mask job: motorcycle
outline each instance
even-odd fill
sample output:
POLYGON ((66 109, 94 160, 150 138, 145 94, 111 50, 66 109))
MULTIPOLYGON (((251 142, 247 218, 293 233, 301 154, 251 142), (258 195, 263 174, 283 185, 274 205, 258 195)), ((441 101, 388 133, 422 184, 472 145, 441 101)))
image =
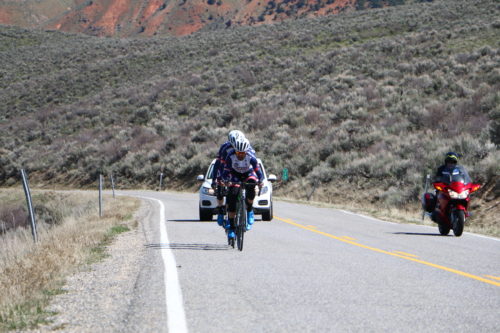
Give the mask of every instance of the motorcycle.
POLYGON ((458 237, 462 235, 466 218, 469 216, 468 210, 468 206, 470 199, 470 194, 478 190, 482 186, 471 182, 466 183, 465 177, 459 173, 453 173, 444 181, 432 183, 438 194, 437 198, 433 193, 425 193, 423 200, 424 209, 431 214, 432 220, 438 224, 439 231, 441 235, 448 235, 451 229, 454 235, 458 237), (437 207, 436 210, 432 206, 437 207))

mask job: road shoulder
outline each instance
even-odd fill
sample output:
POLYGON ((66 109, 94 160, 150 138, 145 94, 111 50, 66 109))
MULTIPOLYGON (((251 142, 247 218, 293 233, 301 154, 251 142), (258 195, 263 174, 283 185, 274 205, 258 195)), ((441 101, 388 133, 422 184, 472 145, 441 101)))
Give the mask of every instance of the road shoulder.
POLYGON ((147 216, 150 204, 143 201, 140 208, 133 217, 139 222, 138 228, 118 235, 112 243, 107 248, 107 258, 69 277, 63 289, 65 293, 54 297, 47 310, 58 313, 52 318, 52 323, 42 328, 41 331, 49 331, 56 330, 60 332, 79 331, 83 332, 98 331, 117 331, 127 325, 128 310, 134 297, 135 284, 140 273, 140 260, 145 251, 145 236, 141 228, 142 222, 147 216))

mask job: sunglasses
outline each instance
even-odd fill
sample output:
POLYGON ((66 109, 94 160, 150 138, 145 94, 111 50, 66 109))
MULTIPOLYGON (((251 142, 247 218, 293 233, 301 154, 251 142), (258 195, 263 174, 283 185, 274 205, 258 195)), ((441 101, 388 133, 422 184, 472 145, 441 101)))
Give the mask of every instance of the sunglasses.
POLYGON ((245 157, 246 156, 246 152, 236 152, 236 156, 239 157, 245 157))

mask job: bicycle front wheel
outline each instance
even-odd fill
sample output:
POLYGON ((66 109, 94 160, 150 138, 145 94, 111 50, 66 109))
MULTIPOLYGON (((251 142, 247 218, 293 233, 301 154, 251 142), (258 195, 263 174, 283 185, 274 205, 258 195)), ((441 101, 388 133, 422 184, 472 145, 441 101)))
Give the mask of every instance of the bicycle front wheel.
POLYGON ((243 251, 244 234, 246 230, 247 219, 246 208, 246 204, 244 200, 241 200, 238 205, 237 210, 236 221, 235 219, 236 229, 237 247, 239 251, 243 251))

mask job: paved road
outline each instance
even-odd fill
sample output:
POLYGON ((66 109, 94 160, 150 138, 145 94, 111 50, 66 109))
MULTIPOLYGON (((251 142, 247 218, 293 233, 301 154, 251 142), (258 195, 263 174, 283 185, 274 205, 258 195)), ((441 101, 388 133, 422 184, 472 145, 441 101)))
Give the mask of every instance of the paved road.
POLYGON ((132 305, 134 315, 127 324, 134 330, 162 330, 200 332, 346 332, 500 332, 500 240, 466 233, 460 238, 439 236, 437 228, 385 222, 342 211, 281 202, 275 202, 275 219, 271 222, 257 222, 253 230, 246 234, 244 252, 228 248, 223 230, 214 222, 198 222, 197 195, 189 194, 149 192, 125 192, 129 195, 149 197, 152 209, 142 228, 146 234, 145 269, 136 283, 137 289, 147 294, 132 305), (142 322, 156 320, 155 328, 142 322))

